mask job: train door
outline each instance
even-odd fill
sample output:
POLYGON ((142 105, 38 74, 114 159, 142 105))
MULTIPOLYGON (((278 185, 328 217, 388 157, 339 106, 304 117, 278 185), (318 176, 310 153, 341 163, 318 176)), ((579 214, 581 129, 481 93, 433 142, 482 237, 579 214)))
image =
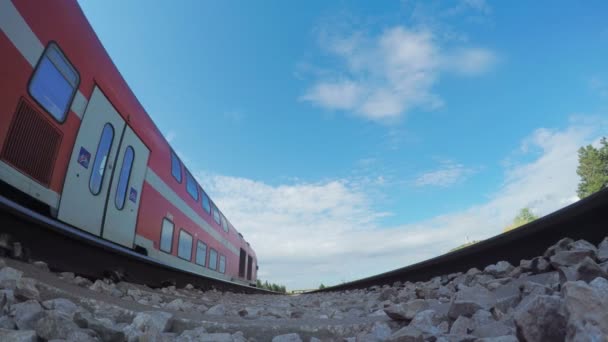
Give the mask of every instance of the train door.
POLYGON ((132 247, 142 187, 146 172, 149 150, 125 122, 99 88, 96 87, 85 111, 69 164, 58 213, 58 218, 90 233, 128 247, 132 247))
POLYGON ((102 233, 102 237, 128 247, 132 247, 134 239, 139 203, 139 199, 146 172, 149 153, 147 148, 135 134, 128 125, 127 126, 122 140, 112 181, 110 188, 106 210, 105 219, 102 233))
POLYGON ((65 179, 57 217, 61 220, 95 235, 100 235, 103 221, 108 191, 120 140, 126 123, 98 87, 95 88, 85 111, 73 149, 65 179))

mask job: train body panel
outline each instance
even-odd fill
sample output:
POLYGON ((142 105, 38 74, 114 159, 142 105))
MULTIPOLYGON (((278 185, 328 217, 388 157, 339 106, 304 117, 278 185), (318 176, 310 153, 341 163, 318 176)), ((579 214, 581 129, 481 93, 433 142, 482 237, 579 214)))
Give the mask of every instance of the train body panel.
POLYGON ((130 248, 145 248, 149 255, 175 267, 209 276, 252 284, 256 280, 257 261, 253 250, 213 203, 179 160, 179 181, 174 175, 175 169, 172 149, 132 92, 106 52, 76 1, 41 2, 0 0, 0 51, 3 56, 0 69, 0 181, 45 204, 61 220, 85 231, 130 248), (95 160, 102 143, 104 130, 97 126, 97 132, 87 132, 87 120, 98 120, 98 126, 113 123, 115 138, 101 163, 95 160), (99 94, 103 96, 114 110, 114 116, 94 117, 99 94), (174 227, 171 237, 171 249, 167 252, 161 250, 168 234, 163 235, 163 227, 168 225, 170 219, 174 227), (95 183, 91 175, 96 172, 101 174, 101 182, 95 183), (241 253, 252 259, 242 267, 241 253), (206 249, 204 266, 197 265, 202 259, 202 249, 206 249), (216 259, 215 271, 209 267, 209 259, 216 259), (185 247, 191 238, 190 253, 185 247))

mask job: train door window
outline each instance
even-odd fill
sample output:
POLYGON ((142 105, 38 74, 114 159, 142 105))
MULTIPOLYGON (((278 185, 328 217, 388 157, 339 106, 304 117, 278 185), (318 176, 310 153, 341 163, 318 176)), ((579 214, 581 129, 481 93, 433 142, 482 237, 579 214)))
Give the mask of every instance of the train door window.
POLYGON ((211 209, 210 202, 208 195, 201 189, 202 199, 202 206, 205 211, 209 214, 211 213, 211 209))
POLYGON ((220 217, 219 211, 215 205, 213 205, 213 216, 215 221, 219 226, 220 222, 221 224, 220 217))
POLYGON ((217 260, 218 254, 216 250, 212 248, 210 249, 209 258, 209 265, 208 267, 213 270, 216 270, 217 268, 217 260))
POLYGON ((114 136, 114 128, 110 123, 106 123, 102 131, 90 177, 89 186, 90 190, 93 195, 98 195, 101 190, 105 173, 108 156, 111 148, 114 136))
POLYGON ((197 247, 196 258, 195 262, 199 265, 204 266, 206 266, 207 246, 206 244, 199 240, 198 242, 197 240, 197 247))
POLYGON ((198 187, 196 182, 191 174, 187 170, 185 171, 186 175, 186 185, 187 191, 190 195, 195 201, 198 201, 198 187))
POLYGON ((228 232, 228 228, 226 219, 224 215, 222 214, 220 215, 221 219, 221 225, 224 231, 227 232, 228 232))
POLYGON ((115 199, 115 204, 117 209, 122 210, 124 207, 129 180, 134 159, 134 150, 132 146, 128 146, 125 151, 119 177, 115 199))
POLYGON ((30 81, 28 88, 29 93, 35 101, 49 113, 54 118, 59 122, 64 122, 75 94, 78 88, 80 79, 76 70, 64 55, 56 44, 51 42, 46 48, 44 53, 38 63, 30 81))
POLYGON ((191 235, 184 230, 180 230, 180 231, 178 243, 178 257, 190 261, 191 259, 193 239, 191 235))
POLYGON ((181 183, 182 181, 181 163, 179 159, 176 154, 172 151, 171 152, 171 169, 173 177, 175 178, 178 183, 181 183))
POLYGON ((166 218, 163 219, 161 234, 160 245, 160 249, 165 252, 170 253, 172 249, 172 240, 173 236, 174 226, 173 222, 172 222, 166 218))
POLYGON ((219 272, 221 273, 225 273, 226 265, 226 259, 224 255, 220 255, 219 262, 219 272))

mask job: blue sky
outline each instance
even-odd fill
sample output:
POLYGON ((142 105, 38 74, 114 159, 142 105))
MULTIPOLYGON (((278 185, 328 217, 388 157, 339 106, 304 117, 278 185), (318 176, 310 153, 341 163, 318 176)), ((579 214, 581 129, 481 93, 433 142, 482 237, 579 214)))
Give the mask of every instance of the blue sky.
POLYGON ((525 205, 541 216, 576 200, 576 148, 596 141, 607 132, 606 109, 608 102, 608 25, 605 20, 608 2, 591 0, 583 5, 566 1, 498 2, 467 1, 349 1, 265 2, 207 1, 158 2, 136 1, 80 1, 82 8, 111 57, 152 118, 236 227, 249 239, 259 255, 262 278, 286 284, 288 288, 304 288, 355 279, 440 254, 470 239, 483 239, 498 233, 525 205))

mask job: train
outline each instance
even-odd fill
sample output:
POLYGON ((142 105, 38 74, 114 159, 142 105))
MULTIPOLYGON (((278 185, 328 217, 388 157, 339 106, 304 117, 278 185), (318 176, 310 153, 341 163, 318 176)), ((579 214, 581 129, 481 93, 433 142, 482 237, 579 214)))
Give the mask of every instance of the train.
POLYGON ((203 276, 254 286, 259 268, 254 250, 229 221, 187 168, 152 120, 125 81, 100 41, 76 0, 52 1, 0 0, 0 192, 54 219, 74 227, 97 239, 101 239, 146 255, 166 265, 203 276))

